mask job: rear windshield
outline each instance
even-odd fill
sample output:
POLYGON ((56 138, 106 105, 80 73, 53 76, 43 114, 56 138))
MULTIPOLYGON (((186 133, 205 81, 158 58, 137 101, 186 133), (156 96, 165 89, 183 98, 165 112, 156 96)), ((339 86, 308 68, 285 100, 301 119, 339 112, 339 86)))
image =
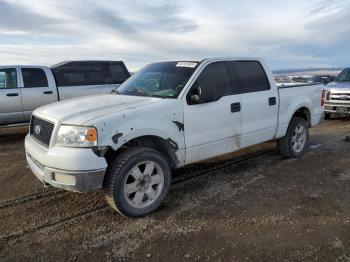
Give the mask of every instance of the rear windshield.
POLYGON ((346 81, 350 81, 350 69, 345 69, 336 77, 335 81, 339 81, 341 82, 346 81))
POLYGON ((93 85, 98 85, 119 84, 123 83, 129 76, 129 74, 126 70, 122 63, 106 62, 71 62, 61 65, 57 65, 51 68, 54 75, 58 86, 70 86, 93 85))
POLYGON ((145 96, 168 98, 176 98, 181 92, 196 69, 199 63, 197 62, 171 61, 173 62, 163 62, 150 64, 146 66, 130 78, 117 89, 118 94, 145 96))

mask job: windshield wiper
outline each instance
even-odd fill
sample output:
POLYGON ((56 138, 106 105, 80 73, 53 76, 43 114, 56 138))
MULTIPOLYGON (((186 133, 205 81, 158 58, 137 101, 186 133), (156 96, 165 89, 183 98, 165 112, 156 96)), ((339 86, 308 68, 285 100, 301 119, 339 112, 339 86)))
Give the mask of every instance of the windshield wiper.
POLYGON ((140 89, 134 88, 136 89, 129 90, 124 93, 125 94, 137 95, 144 96, 151 96, 151 95, 144 91, 140 89))
POLYGON ((163 98, 174 98, 172 97, 171 97, 160 95, 149 93, 146 92, 140 89, 136 88, 134 88, 134 89, 126 91, 125 93, 117 93, 119 94, 123 94, 128 95, 126 94, 135 95, 144 96, 148 97, 163 98))

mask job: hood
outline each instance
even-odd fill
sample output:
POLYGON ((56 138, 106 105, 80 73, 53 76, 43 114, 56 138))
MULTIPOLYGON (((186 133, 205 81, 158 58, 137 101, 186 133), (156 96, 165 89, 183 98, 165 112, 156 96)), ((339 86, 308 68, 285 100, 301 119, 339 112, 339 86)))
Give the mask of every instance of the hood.
POLYGON ((327 85, 326 88, 330 90, 341 89, 343 90, 341 91, 350 91, 350 82, 340 82, 334 81, 336 82, 332 82, 327 85))
POLYGON ((118 112, 127 110, 157 102, 163 99, 158 98, 134 96, 120 95, 108 94, 106 95, 98 95, 69 99, 51 104, 39 108, 34 112, 40 115, 45 115, 49 117, 60 121, 61 123, 75 125, 79 125, 96 118, 118 112))

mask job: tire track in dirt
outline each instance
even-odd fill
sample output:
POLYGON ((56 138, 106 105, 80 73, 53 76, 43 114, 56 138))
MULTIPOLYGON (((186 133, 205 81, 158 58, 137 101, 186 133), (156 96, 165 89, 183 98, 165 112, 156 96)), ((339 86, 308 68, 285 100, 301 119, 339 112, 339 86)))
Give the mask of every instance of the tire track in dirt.
MULTIPOLYGON (((228 161, 224 161, 223 163, 215 165, 209 168, 205 168, 199 171, 192 172, 191 174, 187 174, 177 175, 173 180, 172 184, 176 184, 193 179, 204 174, 217 170, 220 170, 233 165, 249 160, 251 160, 265 154, 272 153, 274 150, 265 150, 261 151, 251 154, 242 156, 228 161)), ((7 200, 1 203, 0 204, 0 210, 6 208, 14 207, 28 202, 32 202, 44 198, 70 193, 67 191, 51 188, 50 189, 22 196, 18 198, 14 199, 7 200)), ((214 164, 210 164, 211 166, 214 164)))
MULTIPOLYGON (((27 229, 23 231, 13 233, 6 236, 0 236, 0 250, 10 241, 15 241, 29 234, 35 233, 38 231, 51 228, 56 226, 61 225, 83 218, 85 218, 96 213, 107 210, 111 208, 105 204, 96 208, 85 210, 76 214, 60 219, 53 221, 44 223, 38 226, 27 229)), ((173 185, 177 184, 178 185, 200 177, 204 175, 224 169, 229 167, 233 167, 236 165, 243 164, 246 162, 274 152, 274 150, 265 150, 242 156, 228 161, 224 161, 220 164, 206 164, 212 166, 209 168, 204 168, 198 171, 193 172, 190 174, 186 174, 180 175, 173 180, 173 185)), ((13 207, 22 204, 41 199, 46 196, 43 191, 14 200, 4 202, 0 208, 13 207)), ((50 196, 54 196, 58 194, 69 193, 65 191, 60 191, 55 189, 45 192, 50 196)))
POLYGON ((44 190, 34 193, 26 195, 20 197, 15 199, 11 199, 0 203, 0 210, 7 208, 13 207, 29 202, 31 202, 45 198, 69 193, 66 191, 60 190, 52 188, 53 189, 44 190))
POLYGON ((2 250, 8 242, 8 241, 13 240, 17 240, 29 234, 31 234, 44 229, 51 228, 56 226, 65 224, 88 216, 101 211, 108 210, 109 207, 105 204, 100 206, 93 209, 84 210, 84 211, 74 215, 66 217, 65 218, 56 220, 56 221, 44 223, 40 225, 37 227, 33 227, 28 229, 21 232, 14 233, 6 236, 0 237, 0 250, 2 250))
POLYGON ((218 171, 226 168, 229 167, 246 162, 246 161, 251 160, 258 158, 263 155, 267 155, 272 153, 276 150, 272 149, 269 149, 271 150, 265 150, 237 157, 231 160, 225 161, 221 163, 214 165, 215 164, 211 164, 209 165, 213 167, 206 168, 195 172, 192 172, 192 174, 185 174, 179 175, 174 178, 172 182, 172 185, 178 184, 198 177, 209 173, 214 171, 218 171))

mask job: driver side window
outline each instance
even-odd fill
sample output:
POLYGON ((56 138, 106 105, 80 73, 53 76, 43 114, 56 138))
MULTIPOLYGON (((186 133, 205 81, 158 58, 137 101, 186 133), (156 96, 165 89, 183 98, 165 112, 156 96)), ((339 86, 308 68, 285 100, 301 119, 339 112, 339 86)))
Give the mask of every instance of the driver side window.
POLYGON ((214 62, 216 63, 209 64, 201 73, 194 84, 189 92, 187 97, 187 101, 189 105, 198 104, 202 104, 207 103, 214 102, 218 100, 224 96, 232 95, 231 81, 228 68, 225 62, 214 62))
POLYGON ((17 76, 16 69, 14 68, 10 68, 6 69, 0 69, 0 89, 6 89, 17 88, 17 76))

